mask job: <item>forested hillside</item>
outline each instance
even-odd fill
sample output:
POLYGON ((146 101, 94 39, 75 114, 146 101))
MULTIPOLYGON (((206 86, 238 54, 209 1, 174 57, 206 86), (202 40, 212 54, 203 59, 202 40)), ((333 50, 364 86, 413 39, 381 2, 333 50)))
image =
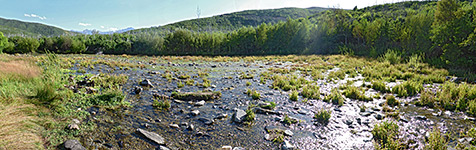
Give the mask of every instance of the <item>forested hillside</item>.
POLYGON ((0 32, 1 32, 5 35, 11 35, 38 36, 58 36, 66 34, 69 34, 69 32, 57 27, 50 26, 38 23, 26 22, 15 20, 6 19, 0 18, 0 32))
POLYGON ((323 11, 328 10, 328 8, 313 7, 311 8, 285 8, 277 9, 255 10, 249 10, 227 14, 220 15, 211 17, 188 20, 170 24, 158 27, 147 28, 134 30, 128 33, 140 33, 145 32, 149 33, 153 32, 158 33, 168 32, 176 28, 182 28, 195 31, 206 31, 210 32, 215 31, 230 31, 238 29, 242 27, 252 26, 255 27, 263 23, 267 23, 274 24, 289 19, 295 19, 310 16, 323 11))
POLYGON ((404 2, 393 4, 380 5, 367 8, 350 10, 330 9, 304 18, 292 19, 276 23, 264 23, 252 28, 253 22, 232 22, 218 26, 211 32, 202 32, 207 25, 205 19, 199 19, 168 26, 169 31, 154 32, 153 28, 132 34, 94 35, 43 37, 38 40, 34 39, 18 37, 10 37, 8 41, 15 43, 5 47, 3 51, 9 53, 44 52, 48 50, 57 53, 93 53, 102 52, 106 54, 135 54, 158 55, 276 55, 299 54, 340 54, 364 56, 377 58, 389 51, 396 52, 397 56, 405 57, 414 55, 434 65, 451 68, 462 73, 476 71, 476 20, 476 6, 467 1, 447 0, 437 2, 404 2), (239 28, 231 31, 219 31, 226 27, 239 28), (30 42, 33 44, 21 44, 25 42, 30 42), (178 26, 184 26, 184 28, 175 28, 178 26))

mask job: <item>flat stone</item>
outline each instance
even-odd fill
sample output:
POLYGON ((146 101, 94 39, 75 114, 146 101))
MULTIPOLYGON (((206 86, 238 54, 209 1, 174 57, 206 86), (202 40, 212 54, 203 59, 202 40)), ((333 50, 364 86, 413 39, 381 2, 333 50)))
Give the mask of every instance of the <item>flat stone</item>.
POLYGON ((144 86, 153 87, 152 82, 151 84, 150 80, 146 79, 140 82, 141 87, 142 86, 144 86))
POLYGON ((165 144, 165 139, 161 136, 156 133, 147 131, 139 128, 135 131, 139 133, 148 139, 156 143, 156 144, 163 145, 165 144))
POLYGON ((266 114, 264 115, 274 114, 278 115, 279 113, 268 109, 264 109, 260 107, 255 107, 254 109, 253 107, 253 112, 260 114, 266 114))
POLYGON ((230 146, 223 146, 222 145, 221 150, 232 150, 232 147, 230 146))
POLYGON ((265 140, 271 141, 270 135, 269 134, 265 134, 264 139, 265 137, 265 140))
POLYGON ((284 133, 284 135, 289 136, 293 136, 293 132, 289 130, 285 130, 284 133))
POLYGON ((427 118, 425 116, 419 115, 415 117, 417 118, 415 119, 422 120, 427 120, 427 118))
POLYGON ((297 112, 300 114, 305 115, 309 114, 309 112, 305 110, 301 109, 297 112))
POLYGON ((246 112, 243 110, 239 109, 235 109, 235 114, 233 116, 233 121, 237 122, 238 123, 242 123, 244 120, 246 116, 246 112))
POLYGON ((86 150, 86 148, 82 146, 80 142, 76 140, 68 140, 63 143, 65 149, 68 150, 86 150))
POLYGON ((369 116, 373 113, 372 112, 366 111, 364 112, 363 112, 358 113, 362 116, 368 117, 369 116))
POLYGON ((200 113, 200 111, 198 110, 195 110, 191 111, 191 114, 194 116, 198 116, 200 113))
POLYGON ((346 125, 352 125, 353 121, 349 119, 347 119, 343 121, 346 125))
POLYGON ((180 128, 178 124, 169 124, 169 127, 174 128, 180 128))
POLYGON ((80 124, 80 121, 77 119, 72 119, 72 122, 75 124, 80 124))
POLYGON ((215 119, 221 119, 229 117, 228 116, 228 114, 221 114, 217 116, 216 115, 215 119))
POLYGON ((245 150, 245 148, 241 147, 234 147, 233 150, 245 150))
POLYGON ((205 118, 199 118, 199 120, 203 122, 207 125, 210 125, 214 123, 214 120, 213 119, 205 118))
POLYGON ((200 101, 195 103, 194 105, 197 106, 204 106, 205 105, 205 101, 203 100, 200 101))
POLYGON ((157 150, 170 150, 170 149, 164 146, 160 145, 157 150))

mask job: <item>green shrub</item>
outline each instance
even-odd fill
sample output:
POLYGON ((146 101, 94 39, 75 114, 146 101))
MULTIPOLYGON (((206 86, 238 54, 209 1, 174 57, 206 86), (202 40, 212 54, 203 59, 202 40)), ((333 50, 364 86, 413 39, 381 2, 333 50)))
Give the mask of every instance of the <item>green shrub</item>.
POLYGON ((168 110, 171 106, 170 101, 166 99, 161 101, 159 101, 156 99, 155 99, 152 105, 157 108, 162 109, 168 110))
POLYGON ((466 111, 469 116, 476 117, 476 100, 472 100, 471 102, 470 100, 468 107, 467 111, 466 111))
POLYGON ((376 125, 375 125, 371 132, 373 136, 374 142, 375 140, 376 146, 375 144, 376 149, 401 149, 399 148, 403 146, 397 141, 398 137, 399 127, 396 123, 392 122, 385 121, 381 123, 376 125))
POLYGON ((251 96, 253 100, 255 100, 260 99, 261 95, 258 91, 254 90, 252 90, 248 89, 246 93, 247 93, 247 95, 251 96))
POLYGON ((406 81, 402 83, 397 85, 392 88, 392 92, 393 94, 397 94, 398 97, 402 97, 413 96, 417 95, 423 88, 422 84, 419 82, 410 81, 406 81))
POLYGON ((425 149, 434 150, 446 150, 447 148, 447 142, 446 140, 439 130, 435 127, 433 131, 431 132, 427 142, 425 146, 425 149))
POLYGON ((35 94, 34 98, 38 99, 39 102, 43 104, 49 104, 53 102, 55 100, 60 98, 56 92, 57 90, 55 89, 53 84, 51 84, 47 83, 42 86, 39 86, 36 90, 36 96, 35 94))
POLYGON ((333 89, 330 94, 326 96, 324 100, 328 102, 332 102, 334 104, 341 106, 343 105, 344 99, 340 93, 337 89, 333 89))
POLYGON ((435 104, 436 101, 435 98, 434 94, 430 91, 426 90, 423 90, 421 93, 420 98, 416 103, 417 106, 427 106, 431 108, 433 108, 435 104))
POLYGON ((380 81, 374 81, 370 82, 372 83, 372 88, 383 93, 391 92, 390 91, 389 89, 384 82, 379 80, 380 81))
POLYGON ((244 120, 245 124, 250 124, 254 121, 255 117, 255 113, 251 110, 253 109, 247 109, 246 112, 246 116, 244 120))
POLYGON ((400 104, 400 102, 392 95, 387 95, 386 97, 386 101, 387 105, 392 106, 396 106, 400 104))
POLYGON ((387 51, 382 57, 383 60, 390 63, 391 64, 395 64, 400 63, 401 59, 401 58, 400 54, 396 51, 392 50, 387 50, 387 51))
POLYGON ((316 113, 315 113, 314 117, 317 121, 318 122, 325 125, 329 123, 329 119, 331 118, 331 112, 332 111, 328 110, 321 109, 321 110, 316 113))
POLYGON ((298 99, 298 92, 296 91, 292 91, 289 96, 289 99, 292 101, 297 101, 298 99))

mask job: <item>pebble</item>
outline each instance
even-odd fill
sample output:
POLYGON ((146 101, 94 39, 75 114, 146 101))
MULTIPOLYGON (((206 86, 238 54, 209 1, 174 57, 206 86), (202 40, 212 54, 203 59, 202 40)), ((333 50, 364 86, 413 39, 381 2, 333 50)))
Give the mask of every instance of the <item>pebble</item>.
POLYGON ((200 111, 198 110, 195 110, 191 111, 191 114, 194 116, 198 116, 200 113, 200 111))
POLYGON ((179 128, 179 125, 175 124, 170 124, 169 126, 172 128, 179 128))

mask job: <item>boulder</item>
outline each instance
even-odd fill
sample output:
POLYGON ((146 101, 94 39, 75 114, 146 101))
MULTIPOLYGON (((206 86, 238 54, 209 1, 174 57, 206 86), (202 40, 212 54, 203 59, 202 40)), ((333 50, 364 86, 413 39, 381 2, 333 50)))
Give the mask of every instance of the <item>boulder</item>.
POLYGON ((64 147, 64 149, 69 150, 86 150, 86 148, 82 146, 80 142, 76 140, 68 140, 63 143, 64 147))
POLYGON ((283 150, 291 150, 295 149, 295 146, 288 141, 286 140, 284 140, 282 147, 283 150))
POLYGON ((240 109, 235 109, 235 112, 233 116, 233 121, 237 122, 238 123, 242 123, 246 117, 246 115, 247 115, 245 111, 240 109))
POLYGON ((191 114, 194 116, 198 116, 200 113, 200 111, 198 110, 195 110, 191 111, 191 114))
POLYGON ((201 106, 205 105, 205 101, 203 100, 200 101, 195 103, 194 105, 197 106, 201 106))
POLYGON ((137 131, 135 132, 137 132, 142 135, 146 138, 156 143, 156 144, 163 145, 165 144, 165 139, 161 136, 153 132, 150 132, 139 128, 135 130, 137 131))
POLYGON ((136 86, 134 88, 134 93, 137 94, 141 93, 143 89, 142 87, 136 86))
POLYGON ((146 79, 140 82, 140 84, 141 86, 154 87, 150 81, 151 80, 146 79))

